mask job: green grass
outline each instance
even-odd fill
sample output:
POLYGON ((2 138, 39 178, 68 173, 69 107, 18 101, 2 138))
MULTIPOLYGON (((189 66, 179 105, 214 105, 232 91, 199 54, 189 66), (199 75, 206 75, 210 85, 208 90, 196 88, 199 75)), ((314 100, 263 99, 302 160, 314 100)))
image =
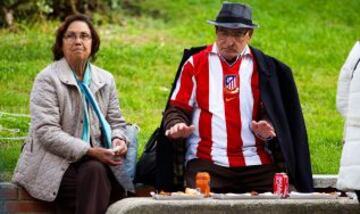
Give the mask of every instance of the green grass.
MULTIPOLYGON (((312 163, 314 173, 337 173, 342 144, 343 120, 335 110, 335 98, 338 73, 348 53, 355 42, 360 36, 360 6, 356 0, 345 0, 340 2, 335 0, 317 0, 279 1, 253 0, 245 2, 252 6, 254 19, 261 27, 255 31, 251 44, 269 54, 280 59, 292 68, 298 88, 309 134, 312 163)), ((222 1, 204 0, 180 0, 176 1, 158 0, 144 0, 140 7, 142 15, 138 17, 129 16, 123 11, 119 14, 121 25, 106 25, 98 26, 101 37, 101 47, 95 64, 112 72, 116 81, 123 113, 128 121, 139 124, 141 128, 139 139, 141 153, 147 139, 160 122, 161 115, 183 48, 211 43, 214 39, 214 28, 205 22, 209 19, 214 19, 222 1)), ((23 25, 23 31, 16 33, 0 30, 0 111, 19 113, 29 113, 29 95, 34 77, 42 69, 52 61, 51 49, 55 30, 58 25, 55 21, 41 24, 23 25)), ((22 142, 2 140, 0 144, 0 178, 9 179, 19 153, 22 142)), ((0 123, 3 127, 20 127, 21 131, 16 136, 25 136, 30 119, 1 116, 0 123)), ((0 132, 0 137, 15 135, 8 132, 0 132)))

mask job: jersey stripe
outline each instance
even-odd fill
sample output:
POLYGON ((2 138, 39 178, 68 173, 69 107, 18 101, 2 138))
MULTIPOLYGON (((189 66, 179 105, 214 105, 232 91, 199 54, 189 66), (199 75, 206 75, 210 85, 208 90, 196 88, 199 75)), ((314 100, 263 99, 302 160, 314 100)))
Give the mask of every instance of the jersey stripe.
POLYGON ((172 95, 170 103, 175 106, 181 107, 189 111, 193 111, 192 110, 193 103, 194 101, 190 99, 192 98, 194 93, 193 91, 196 90, 194 86, 195 86, 193 80, 193 65, 192 56, 184 65, 181 73, 176 84, 176 86, 172 95))
MULTIPOLYGON (((252 116, 256 121, 260 119, 260 112, 261 106, 260 95, 259 76, 257 70, 256 63, 253 63, 253 74, 251 80, 251 86, 254 99, 253 115, 252 116)), ((272 161, 268 153, 265 151, 264 146, 264 142, 255 136, 255 140, 256 152, 258 155, 261 162, 261 164, 268 164, 272 162, 272 161)))
POLYGON ((212 159, 215 164, 225 166, 229 166, 227 150, 227 128, 225 122, 224 106, 223 85, 223 77, 221 61, 217 55, 209 55, 208 60, 209 58, 210 88, 210 92, 211 96, 209 96, 209 109, 213 116, 211 126, 213 135, 212 136, 212 140, 213 142, 212 147, 212 151, 211 155, 212 159), (225 131, 218 131, 223 130, 225 131))
POLYGON ((243 148, 242 148, 245 160, 246 165, 258 165, 262 163, 259 158, 256 154, 256 148, 254 147, 255 143, 255 138, 250 128, 254 103, 252 91, 251 86, 251 78, 253 74, 253 63, 250 57, 246 56, 247 60, 244 60, 240 68, 240 102, 241 122, 242 120, 241 127, 242 125, 241 132, 241 136, 243 140, 243 148))
POLYGON ((227 136, 227 154, 230 166, 244 166, 244 159, 241 150, 243 142, 239 134, 241 130, 240 102, 239 95, 239 89, 240 85, 239 78, 239 70, 241 63, 241 58, 239 58, 233 66, 229 66, 226 62, 222 61, 222 69, 225 79, 223 82, 223 88, 225 112, 225 120, 227 136), (229 77, 231 81, 226 81, 229 77))
POLYGON ((197 157, 203 159, 211 160, 212 138, 212 132, 211 128, 212 120, 212 115, 209 109, 209 67, 208 58, 205 53, 206 52, 202 52, 194 58, 194 64, 199 65, 199 66, 194 68, 198 71, 197 72, 196 79, 198 83, 197 94, 201 94, 201 96, 197 96, 196 99, 201 111, 199 118, 199 134, 200 140, 197 150, 197 157), (199 61, 197 64, 197 59, 199 61))

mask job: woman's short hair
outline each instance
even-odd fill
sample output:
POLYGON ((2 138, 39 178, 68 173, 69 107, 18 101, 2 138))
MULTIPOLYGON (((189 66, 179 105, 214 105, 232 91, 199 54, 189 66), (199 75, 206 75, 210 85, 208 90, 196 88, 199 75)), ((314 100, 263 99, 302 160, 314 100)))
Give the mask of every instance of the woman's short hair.
POLYGON ((95 59, 95 55, 99 49, 100 43, 100 39, 98 34, 96 31, 94 26, 91 21, 89 17, 81 14, 78 14, 74 15, 69 15, 57 30, 56 33, 56 39, 54 44, 52 48, 53 56, 53 60, 58 60, 64 57, 63 48, 62 50, 63 44, 63 37, 69 26, 69 25, 75 21, 80 21, 85 22, 88 26, 90 30, 91 34, 92 42, 91 48, 90 59, 94 60, 95 59))

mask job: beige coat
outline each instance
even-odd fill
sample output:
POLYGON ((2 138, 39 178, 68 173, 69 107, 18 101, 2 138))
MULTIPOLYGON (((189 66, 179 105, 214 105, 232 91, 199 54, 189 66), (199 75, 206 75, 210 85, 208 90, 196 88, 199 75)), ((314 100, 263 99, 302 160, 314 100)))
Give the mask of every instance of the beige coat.
POLYGON ((345 191, 352 190, 360 190, 360 64, 358 64, 360 57, 360 42, 356 42, 341 70, 341 71, 338 83, 337 94, 337 109, 345 119, 344 136, 344 140, 345 142, 343 147, 338 178, 337 184, 337 188, 345 191))
MULTIPOLYGON (((13 177, 13 181, 24 187, 33 197, 47 201, 52 201, 56 198, 62 178, 69 165, 84 156, 89 148, 89 145, 80 139, 82 131, 83 107, 80 91, 73 74, 68 64, 64 58, 51 64, 38 74, 35 80, 30 98, 31 122, 30 130, 23 150, 18 161, 13 177)), ((116 86, 113 78, 111 74, 91 64, 92 77, 90 88, 96 99, 102 112, 112 128, 112 137, 126 138, 124 134, 125 122, 120 112, 116 91, 116 86)), ((92 114, 90 114, 90 126, 91 138, 100 142, 100 132, 98 119, 92 114)))

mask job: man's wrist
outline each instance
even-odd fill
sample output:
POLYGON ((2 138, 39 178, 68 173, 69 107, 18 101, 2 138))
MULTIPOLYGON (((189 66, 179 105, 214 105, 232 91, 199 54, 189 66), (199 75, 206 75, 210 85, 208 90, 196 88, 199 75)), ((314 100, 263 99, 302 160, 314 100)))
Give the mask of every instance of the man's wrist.
POLYGON ((258 134, 255 134, 257 138, 258 138, 263 141, 267 142, 272 140, 274 137, 273 136, 265 137, 262 136, 258 134))

